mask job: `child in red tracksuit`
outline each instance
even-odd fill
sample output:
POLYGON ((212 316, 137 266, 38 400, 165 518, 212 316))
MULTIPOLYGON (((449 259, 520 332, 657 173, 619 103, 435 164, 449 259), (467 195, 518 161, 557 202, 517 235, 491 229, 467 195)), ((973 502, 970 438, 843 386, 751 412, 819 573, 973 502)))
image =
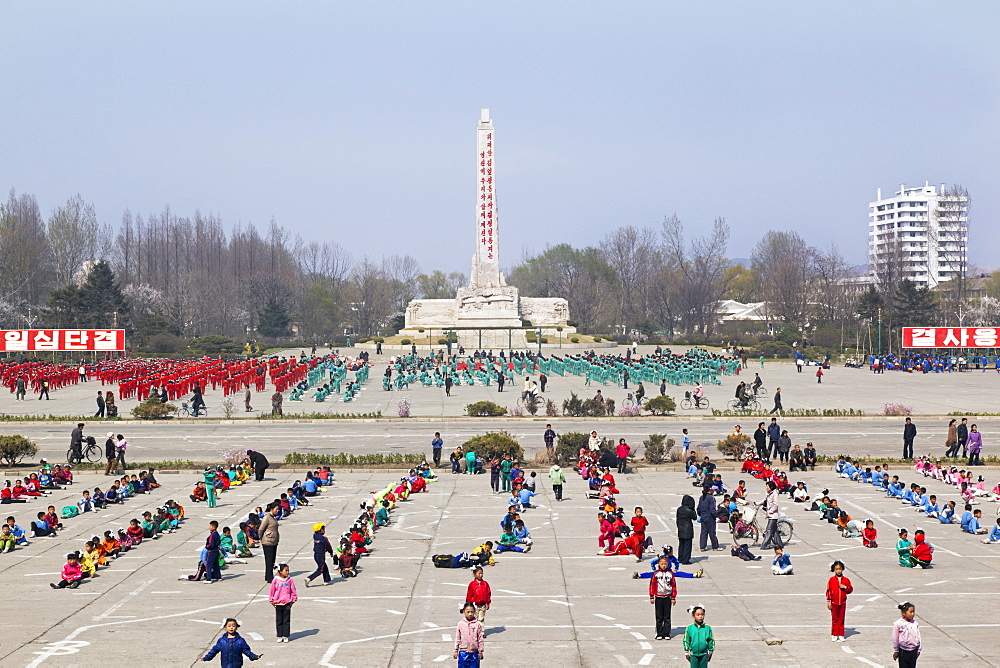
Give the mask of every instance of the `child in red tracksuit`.
POLYGON ((470 583, 467 590, 466 601, 475 605, 477 619, 481 622, 485 622, 485 615, 491 604, 491 590, 490 586, 483 578, 483 568, 478 566, 473 569, 474 578, 470 583))
POLYGON ((638 534, 633 533, 623 540, 616 542, 608 549, 597 554, 605 556, 610 556, 634 554, 637 562, 641 562, 643 549, 641 539, 638 534))
POLYGON ((598 541, 599 547, 604 547, 606 543, 609 550, 614 542, 615 531, 612 523, 604 513, 598 513, 598 518, 600 522, 600 535, 598 541))
POLYGON ((831 570, 834 574, 828 581, 826 596, 832 619, 831 638, 833 642, 844 642, 846 604, 848 595, 854 591, 849 579, 844 576, 845 565, 842 561, 838 560, 831 565, 831 570))
POLYGON ((863 542, 864 547, 873 548, 877 548, 877 530, 874 526, 873 520, 866 520, 865 527, 862 532, 863 542))
POLYGON ((638 535, 642 550, 645 550, 648 546, 652 544, 652 541, 646 537, 646 529, 649 523, 648 519, 643 516, 643 507, 635 507, 634 512, 635 515, 630 522, 633 534, 638 535))

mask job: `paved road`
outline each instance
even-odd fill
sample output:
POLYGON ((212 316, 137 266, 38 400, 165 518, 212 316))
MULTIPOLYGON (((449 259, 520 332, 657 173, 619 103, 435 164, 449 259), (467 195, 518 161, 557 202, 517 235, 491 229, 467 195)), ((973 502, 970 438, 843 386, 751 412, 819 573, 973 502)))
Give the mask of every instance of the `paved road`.
MULTIPOLYGON (((93 434, 102 444, 108 430, 123 431, 130 442, 129 452, 131 461, 161 461, 168 460, 217 461, 220 452, 231 447, 257 448, 279 463, 287 452, 340 453, 430 453, 430 441, 435 430, 442 433, 446 448, 457 446, 476 434, 504 429, 517 437, 529 456, 541 447, 545 419, 504 419, 475 421, 354 422, 330 421, 307 423, 243 422, 229 423, 94 423, 86 433, 93 434)), ((820 453, 900 457, 902 419, 820 420, 814 419, 780 420, 781 428, 788 429, 794 443, 813 442, 820 453)), ((553 425, 558 433, 598 431, 601 435, 616 439, 624 437, 635 449, 651 433, 664 433, 681 443, 681 428, 688 427, 694 443, 707 446, 713 454, 715 442, 729 433, 737 422, 729 419, 613 421, 559 420, 553 425)), ((0 424, 0 433, 20 433, 38 442, 41 456, 53 461, 64 460, 72 425, 57 423, 0 424)), ((947 421, 939 418, 933 421, 917 419, 918 431, 915 454, 943 454, 947 421)), ((984 455, 996 454, 1000 430, 1000 417, 977 420, 984 437, 984 455)), ((756 420, 740 422, 748 434, 756 427, 756 420)))

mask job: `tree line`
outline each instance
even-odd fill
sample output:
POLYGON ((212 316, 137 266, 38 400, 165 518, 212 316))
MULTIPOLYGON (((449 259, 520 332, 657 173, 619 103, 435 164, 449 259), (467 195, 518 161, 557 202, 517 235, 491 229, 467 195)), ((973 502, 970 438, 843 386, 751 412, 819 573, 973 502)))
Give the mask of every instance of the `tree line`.
MULTIPOLYGON (((288 337, 320 343, 355 336, 389 335, 400 328, 406 304, 413 298, 451 298, 468 280, 461 272, 423 271, 412 256, 354 257, 335 242, 302 239, 272 220, 263 230, 251 224, 227 227, 217 215, 176 215, 169 207, 145 216, 125 211, 116 226, 98 221, 94 208, 76 194, 45 217, 33 195, 13 192, 0 205, 0 326, 7 329, 27 327, 126 327, 131 340, 167 350, 194 336, 220 335, 236 339, 288 337)), ((507 271, 508 281, 525 296, 567 298, 572 322, 584 332, 630 338, 638 334, 664 340, 768 339, 777 328, 796 340, 809 339, 830 349, 870 339, 870 327, 880 320, 886 328, 954 323, 957 312, 965 325, 997 324, 1000 273, 987 283, 987 299, 971 299, 964 289, 927 290, 882 266, 874 286, 860 280, 867 270, 850 265, 835 247, 817 248, 793 231, 766 231, 742 263, 729 259, 730 229, 724 218, 696 226, 693 235, 675 214, 655 228, 624 225, 609 232, 598 244, 580 248, 564 242, 524 256, 507 271), (743 303, 764 302, 761 311, 767 321, 719 322, 718 303, 729 299, 743 303)))

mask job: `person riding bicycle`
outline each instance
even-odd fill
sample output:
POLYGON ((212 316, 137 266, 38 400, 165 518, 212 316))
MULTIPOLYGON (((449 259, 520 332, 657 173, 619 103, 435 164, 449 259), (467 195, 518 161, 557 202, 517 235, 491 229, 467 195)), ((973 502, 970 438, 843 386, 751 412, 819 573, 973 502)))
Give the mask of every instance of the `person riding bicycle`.
POLYGON ((645 394, 645 390, 641 381, 640 380, 634 394, 636 402, 640 405, 645 394))
POLYGON ((755 378, 751 386, 754 396, 758 393, 759 388, 763 385, 762 379, 760 378, 759 373, 755 373, 755 378))
POLYGON ((197 417, 199 415, 200 409, 204 407, 205 405, 200 385, 196 384, 193 390, 193 395, 191 399, 192 404, 191 405, 193 417, 197 417))
POLYGON ((700 402, 704 395, 704 389, 700 383, 696 383, 696 387, 692 394, 695 404, 695 408, 700 408, 700 402))
POLYGON ((76 427, 72 430, 71 435, 70 449, 72 452, 76 461, 81 461, 83 456, 82 447, 84 438, 83 433, 84 423, 78 423, 76 427))
POLYGON ((735 396, 738 402, 738 407, 742 409, 746 408, 750 398, 748 395, 748 388, 746 382, 741 381, 736 389, 735 396))

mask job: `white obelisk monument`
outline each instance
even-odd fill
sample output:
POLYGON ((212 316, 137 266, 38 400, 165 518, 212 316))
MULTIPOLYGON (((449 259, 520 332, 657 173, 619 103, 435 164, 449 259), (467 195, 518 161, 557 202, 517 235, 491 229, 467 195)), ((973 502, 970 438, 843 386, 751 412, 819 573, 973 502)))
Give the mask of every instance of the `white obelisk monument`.
POLYGON ((477 128, 476 189, 476 241, 469 286, 460 288, 454 300, 430 299, 413 300, 406 309, 404 334, 419 334, 421 328, 455 328, 463 338, 462 330, 476 330, 476 341, 483 339, 481 330, 504 330, 496 333, 497 344, 490 343, 489 347, 506 346, 510 341, 517 347, 524 347, 524 334, 520 330, 512 340, 507 330, 523 329, 522 318, 531 322, 531 327, 540 327, 555 334, 556 326, 567 335, 576 329, 567 325, 568 307, 566 300, 561 298, 520 298, 516 287, 507 285, 500 268, 499 224, 496 191, 496 153, 495 132, 489 110, 483 108, 477 128))

